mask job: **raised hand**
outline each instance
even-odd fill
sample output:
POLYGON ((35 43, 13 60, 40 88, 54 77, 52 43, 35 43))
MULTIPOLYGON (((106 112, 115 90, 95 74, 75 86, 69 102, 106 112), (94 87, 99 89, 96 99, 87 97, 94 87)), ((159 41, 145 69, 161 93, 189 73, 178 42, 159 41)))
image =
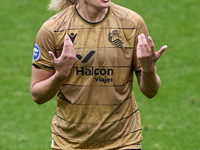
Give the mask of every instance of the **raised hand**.
POLYGON ((72 42, 68 35, 66 35, 64 41, 63 50, 59 58, 56 58, 54 54, 51 52, 49 52, 50 57, 53 65, 56 71, 55 73, 57 73, 59 77, 64 77, 64 78, 68 76, 71 70, 71 68, 72 68, 76 58, 75 50, 72 42))
POLYGON ((167 46, 166 45, 161 48, 158 52, 155 51, 155 47, 152 39, 149 35, 148 39, 149 45, 148 47, 148 43, 147 43, 145 35, 142 32, 142 34, 138 36, 137 54, 137 57, 142 68, 142 71, 146 72, 153 71, 155 69, 155 65, 156 61, 160 58, 162 54, 167 48, 167 46), (150 45, 150 49, 149 47, 150 45))

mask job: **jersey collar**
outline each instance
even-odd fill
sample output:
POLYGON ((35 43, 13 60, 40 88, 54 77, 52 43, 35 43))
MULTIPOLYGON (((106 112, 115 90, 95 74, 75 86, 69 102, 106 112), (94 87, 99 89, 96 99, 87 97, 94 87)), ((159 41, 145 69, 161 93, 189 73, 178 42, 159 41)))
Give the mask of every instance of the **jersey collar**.
POLYGON ((77 18, 82 22, 87 25, 94 27, 101 25, 108 20, 108 19, 112 12, 113 8, 112 3, 108 9, 108 11, 106 15, 101 21, 93 23, 94 22, 90 22, 84 19, 78 12, 76 8, 76 5, 74 5, 74 11, 77 18))

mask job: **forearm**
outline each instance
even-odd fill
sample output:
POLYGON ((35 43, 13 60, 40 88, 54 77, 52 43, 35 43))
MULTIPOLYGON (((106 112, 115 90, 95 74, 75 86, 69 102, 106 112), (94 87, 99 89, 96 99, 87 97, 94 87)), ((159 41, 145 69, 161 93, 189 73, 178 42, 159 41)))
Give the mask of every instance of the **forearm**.
POLYGON ((161 82, 159 77, 156 73, 155 68, 153 71, 149 71, 147 72, 142 70, 141 75, 140 88, 143 94, 149 98, 153 98, 158 92, 158 90, 160 86, 161 82))
POLYGON ((62 77, 58 77, 57 74, 54 74, 54 75, 47 79, 37 83, 32 86, 31 89, 32 97, 35 102, 39 104, 42 104, 52 99, 57 93, 59 89, 63 83, 63 81, 66 79, 62 77))

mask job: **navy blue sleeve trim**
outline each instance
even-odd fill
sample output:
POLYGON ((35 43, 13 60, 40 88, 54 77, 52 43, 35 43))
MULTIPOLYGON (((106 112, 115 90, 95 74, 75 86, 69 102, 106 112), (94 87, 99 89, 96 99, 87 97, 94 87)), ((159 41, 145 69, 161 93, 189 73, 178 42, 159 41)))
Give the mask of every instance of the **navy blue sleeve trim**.
POLYGON ((31 64, 37 69, 41 69, 39 66, 33 63, 31 64))
POLYGON ((141 70, 137 70, 139 71, 135 71, 135 73, 141 73, 141 70))

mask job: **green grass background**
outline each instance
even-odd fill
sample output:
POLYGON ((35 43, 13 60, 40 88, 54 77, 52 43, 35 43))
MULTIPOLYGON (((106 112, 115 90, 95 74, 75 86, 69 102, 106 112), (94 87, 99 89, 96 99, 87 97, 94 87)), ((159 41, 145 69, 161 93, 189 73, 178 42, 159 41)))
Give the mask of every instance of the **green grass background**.
MULTIPOLYGON (((200 113, 200 66, 200 55, 199 51, 200 47, 200 21, 199 16, 200 0, 169 0, 165 1, 151 0, 113 0, 111 1, 129 8, 140 14, 144 19, 149 29, 150 34, 153 38, 157 50, 166 43, 169 47, 157 63, 157 72, 161 79, 162 83, 159 93, 156 97, 150 100, 144 97, 140 92, 136 80, 134 86, 134 91, 141 113, 144 139, 142 143, 143 150, 198 150, 200 146, 199 138, 200 134, 200 121, 199 117, 200 113)), ((50 127, 51 121, 56 109, 56 98, 43 105, 37 105, 32 101, 29 88, 31 79, 31 66, 32 52, 34 39, 41 25, 51 16, 55 13, 47 11, 48 0, 36 0, 32 1, 28 0, 13 1, 9 0, 1 0, 0 5, 0 150, 46 150, 50 149, 51 137, 51 131, 50 127)))

